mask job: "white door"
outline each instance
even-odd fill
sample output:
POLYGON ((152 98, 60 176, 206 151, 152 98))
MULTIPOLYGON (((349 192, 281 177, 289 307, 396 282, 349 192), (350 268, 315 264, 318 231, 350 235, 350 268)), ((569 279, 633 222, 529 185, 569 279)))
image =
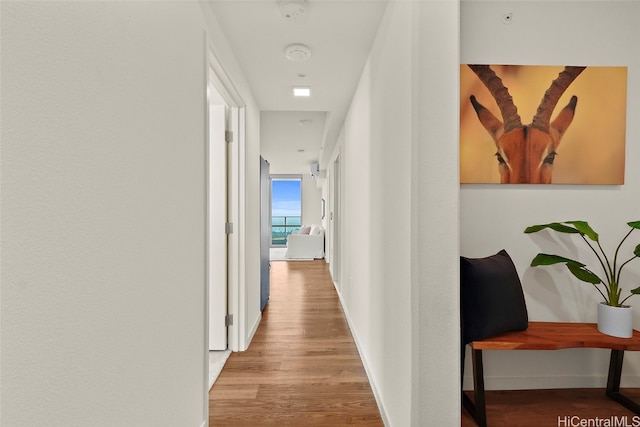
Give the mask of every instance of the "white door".
POLYGON ((226 105, 209 105, 209 112, 209 194, 208 201, 209 221, 208 228, 209 256, 209 350, 227 350, 227 328, 226 324, 227 308, 227 232, 226 228, 227 218, 227 144, 225 140, 226 110, 226 105))

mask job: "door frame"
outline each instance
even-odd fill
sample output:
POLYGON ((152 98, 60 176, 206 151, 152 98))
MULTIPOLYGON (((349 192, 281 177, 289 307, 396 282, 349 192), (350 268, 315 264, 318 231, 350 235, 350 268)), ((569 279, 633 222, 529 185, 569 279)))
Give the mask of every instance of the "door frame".
POLYGON ((331 183, 330 214, 329 218, 330 228, 331 250, 330 267, 333 281, 338 291, 340 291, 341 261, 340 221, 341 199, 342 190, 341 183, 342 182, 341 159, 340 150, 333 161, 331 183))
MULTIPOLYGON (((233 322, 229 328, 229 348, 233 351, 239 351, 243 346, 243 342, 247 339, 243 335, 244 328, 245 294, 245 285, 240 267, 244 262, 245 252, 240 237, 244 232, 245 205, 244 201, 245 187, 245 176, 244 172, 245 156, 244 144, 245 138, 245 104, 217 58, 212 45, 207 42, 207 84, 213 84, 226 103, 230 110, 230 120, 229 127, 232 131, 234 140, 229 146, 229 158, 228 219, 233 225, 233 231, 229 236, 228 260, 229 299, 228 304, 229 314, 233 316, 233 322)), ((209 101, 207 98, 207 110, 209 101)))
MULTIPOLYGON (((204 34, 205 58, 205 147, 208 147, 210 132, 209 113, 210 95, 209 90, 210 84, 220 94, 229 109, 227 126, 233 133, 233 141, 228 148, 228 185, 227 194, 228 212, 227 217, 233 228, 228 237, 228 278, 227 311, 233 320, 227 331, 228 350, 239 351, 246 348, 246 284, 244 271, 241 267, 246 265, 244 242, 240 237, 245 235, 245 221, 246 215, 245 194, 246 190, 245 165, 246 154, 245 149, 245 103, 218 59, 206 30, 204 34)), ((208 257, 209 249, 207 240, 205 249, 206 255, 205 289, 204 347, 204 366, 205 378, 203 378, 205 402, 208 402, 209 388, 209 295, 209 272, 208 257)), ((208 209, 208 150, 206 157, 205 198, 205 209, 208 209)), ((205 419, 208 419, 208 404, 205 404, 205 419)), ((208 213, 206 213, 206 226, 208 222, 208 213)))

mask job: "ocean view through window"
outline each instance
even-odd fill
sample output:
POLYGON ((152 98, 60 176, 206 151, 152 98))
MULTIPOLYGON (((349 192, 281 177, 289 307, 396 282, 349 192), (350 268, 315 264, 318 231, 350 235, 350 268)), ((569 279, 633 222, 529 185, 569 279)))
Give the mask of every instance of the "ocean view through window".
POLYGON ((271 246, 285 246, 287 242, 287 238, 291 233, 300 229, 302 225, 301 211, 302 207, 302 178, 298 175, 293 176, 272 176, 271 181, 272 198, 271 221, 271 246))

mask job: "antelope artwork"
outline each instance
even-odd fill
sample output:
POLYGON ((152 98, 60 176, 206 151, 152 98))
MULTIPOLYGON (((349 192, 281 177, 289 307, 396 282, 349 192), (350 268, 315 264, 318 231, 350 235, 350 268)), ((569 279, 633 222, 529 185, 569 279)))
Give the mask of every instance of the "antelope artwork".
POLYGON ((475 96, 470 96, 470 101, 481 123, 494 140, 497 150, 495 155, 497 159, 501 183, 534 183, 547 184, 551 183, 553 165, 559 143, 573 119, 578 97, 573 96, 568 104, 560 111, 555 119, 551 121, 553 111, 562 95, 573 81, 586 67, 567 66, 552 83, 543 96, 531 124, 523 125, 515 104, 503 82, 488 65, 469 65, 470 69, 475 73, 490 92, 497 104, 502 116, 502 121, 476 100, 475 96))

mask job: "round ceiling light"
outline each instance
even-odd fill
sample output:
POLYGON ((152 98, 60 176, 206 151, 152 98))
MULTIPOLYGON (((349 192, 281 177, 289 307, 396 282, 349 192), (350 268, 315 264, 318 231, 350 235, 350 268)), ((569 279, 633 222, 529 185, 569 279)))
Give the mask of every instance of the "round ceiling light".
POLYGON ((299 44, 289 45, 285 50, 285 55, 289 60, 299 62, 308 60, 311 56, 311 52, 309 48, 303 45, 299 44))

